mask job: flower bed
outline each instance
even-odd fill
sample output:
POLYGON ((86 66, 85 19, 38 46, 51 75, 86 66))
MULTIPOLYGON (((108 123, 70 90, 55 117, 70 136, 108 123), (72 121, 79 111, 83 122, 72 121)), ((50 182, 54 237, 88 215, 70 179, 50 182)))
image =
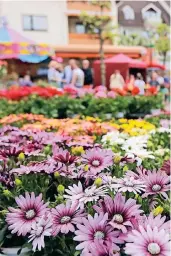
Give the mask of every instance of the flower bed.
POLYGON ((136 118, 140 116, 142 117, 146 115, 146 114, 150 114, 152 109, 160 109, 162 106, 162 98, 160 95, 148 96, 124 96, 126 97, 118 96, 115 98, 97 98, 92 95, 86 95, 81 98, 77 98, 69 96, 64 95, 59 97, 55 96, 50 98, 47 98, 36 95, 31 96, 26 98, 19 101, 15 101, 3 99, 0 100, 0 118, 12 114, 25 113, 42 114, 50 118, 65 118, 73 116, 77 114, 81 115, 90 116, 98 116, 104 119, 115 117, 117 117, 120 113, 126 117, 131 117, 136 118))
MULTIPOLYGON (((89 87, 85 87, 78 89, 77 88, 72 86, 73 85, 69 85, 64 88, 65 89, 60 89, 55 87, 49 86, 46 87, 36 86, 29 87, 25 86, 22 87, 14 86, 9 87, 11 88, 0 90, 0 98, 18 101, 27 97, 31 95, 38 95, 45 98, 50 98, 55 96, 59 96, 67 94, 73 97, 82 97, 86 95, 94 95, 95 98, 114 98, 118 95, 122 96, 133 95, 133 96, 138 95, 139 91, 138 87, 133 87, 130 89, 126 87, 125 86, 123 90, 119 89, 112 91, 107 91, 107 88, 103 86, 98 86, 93 89, 93 88, 89 87)), ((147 90, 146 95, 146 96, 153 95, 157 95, 157 91, 155 87, 152 87, 147 90)))
POLYGON ((169 149, 170 129, 155 125, 143 120, 132 120, 122 119, 105 122, 97 118, 87 117, 83 119, 78 118, 62 120, 48 119, 41 115, 24 114, 8 116, 0 120, 0 179, 1 183, 0 190, 1 199, 0 212, 1 217, 0 228, 0 241, 3 247, 14 246, 24 246, 33 248, 29 255, 97 256, 108 255, 122 256, 127 255, 164 255, 169 255, 169 234, 170 230, 169 211, 169 178, 170 172, 169 149))

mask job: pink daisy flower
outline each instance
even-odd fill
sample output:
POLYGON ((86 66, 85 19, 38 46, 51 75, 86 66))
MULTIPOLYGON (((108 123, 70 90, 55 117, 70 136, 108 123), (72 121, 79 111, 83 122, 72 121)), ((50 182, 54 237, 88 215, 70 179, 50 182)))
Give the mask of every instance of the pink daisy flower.
POLYGON ((51 219, 51 215, 49 214, 48 216, 44 216, 38 220, 38 222, 33 224, 30 234, 29 239, 31 239, 27 242, 31 242, 32 240, 33 250, 35 252, 37 247, 39 251, 43 248, 45 247, 44 238, 46 236, 51 236, 52 234, 52 224, 53 224, 51 219))
POLYGON ((150 225, 151 228, 157 227, 160 231, 161 230, 163 229, 169 233, 171 229, 171 220, 165 222, 166 218, 166 216, 163 216, 163 217, 160 215, 154 216, 151 212, 150 215, 148 217, 144 218, 144 220, 143 227, 146 228, 148 227, 146 226, 150 225))
POLYGON ((166 192, 170 190, 169 178, 166 174, 161 171, 149 171, 148 170, 147 175, 143 176, 143 179, 146 185, 146 189, 144 195, 143 193, 142 197, 146 197, 150 195, 153 195, 160 194, 166 198, 168 198, 168 196, 166 192))
POLYGON ((128 227, 132 227, 131 218, 135 216, 137 217, 144 211, 140 210, 139 211, 140 205, 137 205, 135 200, 130 198, 131 199, 126 200, 125 196, 121 196, 123 195, 119 193, 117 193, 113 201, 112 197, 106 196, 103 201, 101 199, 99 202, 99 206, 94 205, 93 208, 99 213, 108 213, 109 220, 110 222, 109 223, 112 227, 120 230, 124 233, 126 233, 128 228, 128 227))
POLYGON ((170 255, 170 249, 169 234, 165 232, 165 230, 164 229, 160 230, 156 227, 152 228, 148 225, 146 230, 141 226, 140 225, 139 231, 135 230, 131 230, 133 231, 128 235, 128 243, 126 243, 125 252, 127 254, 133 256, 166 256, 170 255))
POLYGON ((171 160, 168 160, 164 162, 163 165, 160 170, 164 172, 168 175, 170 175, 171 173, 171 160))
POLYGON ((36 197, 35 196, 34 192, 31 193, 31 196, 27 191, 24 198, 21 194, 20 196, 15 198, 16 202, 19 207, 20 208, 17 208, 9 207, 9 213, 7 213, 7 215, 6 220, 9 226, 10 227, 8 227, 12 234, 17 233, 18 235, 22 235, 24 236, 31 231, 32 226, 39 220, 39 218, 43 216, 48 209, 47 208, 48 203, 44 204, 44 202, 42 199, 42 194, 36 197))
POLYGON ((66 234, 70 231, 74 233, 75 229, 74 225, 78 223, 82 222, 82 218, 86 216, 86 215, 84 212, 84 210, 77 210, 78 208, 78 202, 74 202, 73 205, 71 201, 67 201, 66 204, 67 205, 61 204, 51 210, 52 214, 53 226, 53 235, 55 236, 60 232, 66 234))
POLYGON ((107 247, 101 243, 97 241, 95 241, 95 243, 91 245, 89 251, 91 252, 89 253, 82 253, 82 256, 120 256, 120 253, 118 251, 114 251, 112 247, 112 244, 109 244, 108 247, 107 247))
POLYGON ((67 187, 69 188, 64 190, 68 193, 68 195, 64 195, 64 198, 66 198, 72 201, 73 202, 77 201, 79 202, 79 206, 82 210, 84 207, 84 206, 87 202, 91 202, 99 200, 100 197, 104 197, 108 191, 106 188, 106 186, 102 186, 98 188, 94 185, 90 187, 89 187, 84 190, 82 185, 80 181, 78 184, 78 186, 74 184, 72 188, 72 186, 67 187))
POLYGON ((99 148, 94 148, 86 151, 86 153, 82 155, 82 160, 83 164, 88 166, 90 172, 91 172, 95 175, 100 172, 106 168, 107 168, 113 165, 113 157, 114 155, 112 151, 110 150, 103 149, 99 148))
POLYGON ((134 194, 141 193, 143 192, 141 191, 145 191, 145 182, 141 180, 135 179, 133 178, 135 177, 123 177, 125 178, 116 179, 115 183, 111 185, 112 188, 119 192, 124 192, 128 191, 129 192, 133 192, 134 194))
POLYGON ((171 221, 164 221, 166 220, 166 216, 163 216, 163 217, 160 215, 154 216, 151 212, 149 216, 146 216, 144 215, 138 218, 136 217, 132 218, 131 220, 133 227, 133 229, 139 230, 139 226, 141 226, 146 230, 148 225, 150 225, 151 228, 155 228, 156 227, 160 230, 164 229, 166 232, 170 233, 171 225, 171 221))
POLYGON ((75 235, 74 240, 80 242, 80 243, 76 248, 76 250, 83 250, 84 253, 88 253, 91 248, 98 242, 98 243, 102 243, 104 247, 108 248, 108 246, 112 244, 113 251, 114 250, 119 251, 119 247, 115 244, 122 242, 120 241, 122 240, 118 239, 119 233, 118 231, 114 231, 112 227, 108 225, 107 221, 108 219, 108 215, 106 212, 105 216, 102 212, 101 214, 95 214, 93 219, 92 215, 88 215, 88 218, 83 218, 82 221, 83 224, 77 224, 77 226, 78 230, 75 231, 76 237, 75 235))

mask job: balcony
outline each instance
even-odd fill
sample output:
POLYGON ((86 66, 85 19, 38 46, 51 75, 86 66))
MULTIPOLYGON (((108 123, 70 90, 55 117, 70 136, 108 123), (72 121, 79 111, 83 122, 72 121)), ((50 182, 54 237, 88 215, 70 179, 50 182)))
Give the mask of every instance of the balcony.
MULTIPOLYGON (((90 1, 80 1, 74 0, 76 1, 68 0, 67 1, 67 15, 70 16, 74 16, 78 17, 79 16, 81 12, 85 11, 90 14, 99 14, 100 16, 100 8, 97 6, 92 5, 88 2, 90 1)), ((104 10, 104 14, 110 16, 112 16, 111 10, 110 10, 106 8, 104 10)))
MULTIPOLYGON (((99 44, 99 41, 96 35, 82 34, 73 33, 69 33, 69 44, 99 44)), ((109 40, 106 40, 105 43, 106 45, 110 45, 113 43, 109 40)))

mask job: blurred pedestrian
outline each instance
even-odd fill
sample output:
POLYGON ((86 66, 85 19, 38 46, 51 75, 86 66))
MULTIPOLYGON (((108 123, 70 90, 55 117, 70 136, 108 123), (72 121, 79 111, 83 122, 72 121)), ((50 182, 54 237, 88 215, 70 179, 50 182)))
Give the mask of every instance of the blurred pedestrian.
POLYGON ((153 86, 157 87, 158 90, 159 88, 158 76, 157 72, 153 71, 151 77, 151 79, 149 83, 152 87, 153 86))
POLYGON ((123 89, 123 88, 125 84, 125 82, 123 76, 121 75, 119 70, 115 70, 114 74, 111 75, 110 80, 110 89, 123 89))
POLYGON ((52 60, 51 62, 50 60, 48 71, 48 75, 47 73, 48 78, 48 82, 51 84, 56 86, 57 76, 57 70, 56 70, 58 63, 56 61, 52 60))
POLYGON ((130 86, 134 86, 135 80, 135 76, 132 74, 130 74, 130 76, 127 82, 127 85, 130 86))
POLYGON ((141 74, 142 73, 137 73, 136 78, 134 85, 139 88, 139 95, 144 95, 145 93, 145 83, 141 74))
POLYGON ((28 87, 33 85, 33 82, 31 80, 30 75, 25 75, 24 78, 20 78, 19 81, 19 85, 22 86, 28 86, 28 87))
POLYGON ((59 88, 63 88, 64 84, 65 82, 66 84, 66 80, 64 78, 64 72, 62 63, 57 63, 56 70, 57 71, 56 74, 56 81, 59 88))
POLYGON ((66 84, 70 84, 72 80, 73 71, 71 67, 72 63, 72 62, 76 61, 74 59, 70 59, 69 62, 69 63, 64 69, 64 78, 66 82, 66 84))
POLYGON ((93 85, 93 80, 92 69, 90 68, 90 64, 89 60, 83 60, 82 65, 82 69, 84 73, 84 85, 93 85))
POLYGON ((70 63, 72 71, 72 79, 71 84, 78 88, 82 88, 84 84, 84 73, 78 66, 77 61, 73 59, 74 60, 70 61, 70 63))

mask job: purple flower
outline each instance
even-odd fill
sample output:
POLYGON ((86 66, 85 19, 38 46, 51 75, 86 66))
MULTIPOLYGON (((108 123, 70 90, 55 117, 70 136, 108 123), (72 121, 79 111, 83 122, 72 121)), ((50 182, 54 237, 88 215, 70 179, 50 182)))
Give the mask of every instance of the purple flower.
POLYGON ((9 172, 9 169, 5 161, 3 161, 3 166, 0 165, 0 181, 4 186, 9 187, 13 187, 14 185, 14 179, 13 174, 12 176, 9 172))
POLYGON ((49 213, 46 217, 46 215, 42 217, 38 220, 38 222, 33 224, 32 229, 30 233, 29 240, 30 238, 29 242, 31 242, 32 240, 33 250, 35 252, 37 247, 39 251, 43 248, 45 247, 44 238, 46 236, 51 236, 52 234, 52 221, 51 216, 49 213))
POLYGON ((55 236, 60 232, 66 234, 70 231, 72 232, 76 231, 75 230, 74 224, 80 223, 82 222, 82 218, 86 215, 83 210, 77 210, 78 206, 78 202, 74 202, 73 205, 71 201, 67 201, 66 204, 67 205, 61 204, 51 210, 52 214, 53 226, 53 235, 55 236))
POLYGON ((164 172, 160 171, 148 171, 146 176, 145 174, 143 177, 143 179, 146 185, 146 189, 145 192, 142 197, 146 197, 150 195, 154 195, 159 194, 163 195, 165 198, 169 198, 168 197, 166 193, 166 192, 170 190, 169 177, 164 172))
POLYGON ((27 191, 24 198, 21 194, 20 196, 15 198, 16 202, 19 207, 18 209, 11 207, 9 207, 9 213, 7 213, 7 215, 6 220, 9 226, 10 227, 8 227, 12 234, 17 233, 18 235, 22 235, 24 236, 31 231, 32 226, 37 222, 39 218, 43 216, 47 210, 47 202, 45 205, 43 200, 42 199, 42 194, 36 197, 33 191, 30 195, 27 191))
POLYGON ((143 256, 168 256, 170 253, 170 240, 169 235, 164 229, 160 230, 156 227, 152 228, 148 225, 146 230, 141 225, 138 232, 137 230, 132 230, 132 231, 128 236, 128 243, 126 243, 125 252, 127 254, 133 256, 138 256, 136 255, 143 256))
POLYGON ((95 175, 100 172, 106 168, 107 168, 113 165, 113 152, 110 150, 103 149, 99 148, 94 148, 86 151, 86 153, 82 155, 82 161, 84 165, 88 166, 90 172, 94 174, 95 175))
POLYGON ((17 157, 22 151, 23 153, 23 148, 19 146, 15 145, 17 146, 10 146, 10 143, 9 146, 5 147, 5 148, 0 150, 0 156, 5 157, 3 158, 7 158, 12 156, 17 157))
POLYGON ((133 192, 134 194, 141 193, 143 191, 145 191, 145 182, 141 180, 135 179, 133 178, 135 177, 123 177, 125 178, 116 179, 115 183, 111 185, 112 188, 119 192, 124 192, 128 191, 129 192, 133 192))
POLYGON ((160 170, 164 172, 168 175, 170 175, 171 173, 171 160, 166 160, 168 161, 164 161, 163 165, 160 170))
POLYGON ((101 199, 99 202, 99 206, 95 205, 92 207, 99 213, 104 213, 102 214, 108 213, 109 223, 113 228, 121 230, 124 233, 126 233, 128 227, 132 227, 131 218, 135 216, 137 217, 144 211, 140 210, 139 211, 140 205, 137 205, 135 200, 130 198, 131 199, 126 200, 125 196, 121 196, 123 195, 119 193, 117 193, 113 201, 112 197, 106 196, 103 201, 101 199))
POLYGON ((118 239, 119 233, 118 231, 114 231, 112 227, 107 223, 108 218, 108 214, 106 213, 105 215, 101 213, 102 214, 95 214, 93 219, 92 215, 88 215, 88 218, 83 218, 82 220, 83 224, 77 224, 77 226, 78 230, 75 231, 76 237, 75 235, 74 240, 80 242, 80 243, 76 248, 76 250, 83 250, 84 254, 86 252, 88 253, 92 247, 92 246, 96 245, 97 242, 102 243, 104 247, 108 248, 108 246, 112 244, 113 250, 119 251, 119 247, 115 244, 122 242, 120 241, 122 240, 118 239))
POLYGON ((75 169, 75 165, 78 159, 78 157, 74 156, 72 156, 68 150, 64 150, 61 148, 59 148, 58 152, 55 154, 53 158, 59 163, 62 164, 61 168, 62 172, 66 173, 67 174, 71 174, 74 169, 75 169))
POLYGON ((53 165, 56 163, 52 162, 55 160, 48 158, 50 159, 39 162, 32 162, 28 165, 26 166, 22 165, 18 168, 13 169, 9 172, 11 173, 15 173, 19 175, 34 173, 45 173, 49 174, 55 172, 53 171, 58 171, 61 167, 63 165, 59 164, 56 164, 56 166, 53 165))

